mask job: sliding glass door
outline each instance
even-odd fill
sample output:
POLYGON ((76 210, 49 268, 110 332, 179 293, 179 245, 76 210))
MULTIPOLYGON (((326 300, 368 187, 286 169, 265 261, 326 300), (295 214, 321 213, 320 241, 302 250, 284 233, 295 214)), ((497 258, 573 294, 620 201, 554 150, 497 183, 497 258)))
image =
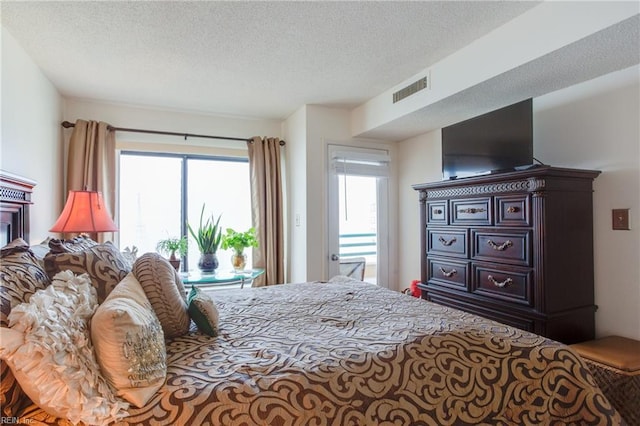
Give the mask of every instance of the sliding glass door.
POLYGON ((177 237, 181 235, 182 211, 182 159, 178 157, 160 156, 144 154, 137 154, 121 153, 119 167, 119 239, 120 247, 138 247, 139 255, 148 252, 155 252, 158 241, 171 237, 177 237))
MULTIPOLYGON (((139 254, 156 251, 158 241, 187 235, 189 239, 188 254, 182 263, 183 270, 196 269, 199 256, 198 247, 187 233, 186 222, 197 226, 203 206, 205 217, 222 215, 220 223, 224 232, 229 227, 243 232, 252 226, 250 185, 248 159, 244 158, 203 156, 139 152, 121 152, 119 167, 119 209, 120 247, 137 246, 139 254)), ((221 271, 231 270, 231 252, 220 250, 218 254, 221 271)))

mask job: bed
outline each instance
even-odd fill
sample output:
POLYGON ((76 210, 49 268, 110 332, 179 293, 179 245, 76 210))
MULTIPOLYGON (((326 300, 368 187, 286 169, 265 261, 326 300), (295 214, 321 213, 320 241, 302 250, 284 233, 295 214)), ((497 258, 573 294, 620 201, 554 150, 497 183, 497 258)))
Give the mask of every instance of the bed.
MULTIPOLYGON (((567 346, 509 326, 346 277, 336 277, 326 282, 289 283, 277 286, 220 291, 208 294, 217 309, 217 336, 208 336, 191 320, 183 334, 165 339, 166 373, 160 385, 140 408, 130 405, 114 424, 131 425, 369 425, 522 424, 622 424, 619 416, 601 392, 583 361, 567 346)), ((3 377, 3 416, 31 424, 73 424, 67 420, 55 417, 29 401, 8 408, 9 390, 3 377)), ((3 279, 3 296, 12 283, 3 279)), ((3 364, 3 374, 10 374, 3 364)))

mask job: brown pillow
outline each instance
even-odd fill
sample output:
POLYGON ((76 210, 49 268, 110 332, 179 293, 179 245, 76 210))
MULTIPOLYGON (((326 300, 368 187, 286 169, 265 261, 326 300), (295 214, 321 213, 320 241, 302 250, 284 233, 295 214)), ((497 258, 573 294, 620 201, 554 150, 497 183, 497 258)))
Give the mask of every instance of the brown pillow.
MULTIPOLYGON (((50 280, 26 242, 20 238, 18 238, 2 248, 0 252, 0 324, 3 328, 8 326, 8 317, 13 307, 29 301, 30 297, 37 291, 45 288, 50 284, 50 280)), ((19 409, 28 399, 24 394, 16 381, 12 372, 4 361, 0 361, 0 400, 2 408, 2 417, 11 417, 16 416, 19 409)))
POLYGON ((46 288, 51 282, 47 274, 40 265, 37 258, 29 248, 28 244, 20 238, 18 238, 2 248, 0 252, 1 265, 0 266, 0 304, 1 308, 0 325, 4 327, 8 326, 8 322, 7 318, 11 310, 11 308, 21 303, 28 302, 29 298, 38 290, 46 288))
POLYGON ((135 261, 132 272, 142 287, 162 327, 166 339, 186 334, 190 327, 190 319, 186 299, 186 292, 183 284, 177 272, 165 258, 156 253, 146 253, 135 261))
POLYGON ((46 272, 51 278, 57 273, 66 270, 70 270, 77 274, 87 273, 91 279, 92 285, 96 288, 98 297, 98 303, 101 304, 115 287, 131 270, 130 265, 115 246, 110 242, 96 245, 77 252, 56 254, 50 253, 44 258, 46 272))
POLYGON ((80 235, 78 236, 67 240, 51 238, 48 243, 50 252, 54 254, 79 252, 95 246, 100 244, 89 237, 85 235, 80 235))

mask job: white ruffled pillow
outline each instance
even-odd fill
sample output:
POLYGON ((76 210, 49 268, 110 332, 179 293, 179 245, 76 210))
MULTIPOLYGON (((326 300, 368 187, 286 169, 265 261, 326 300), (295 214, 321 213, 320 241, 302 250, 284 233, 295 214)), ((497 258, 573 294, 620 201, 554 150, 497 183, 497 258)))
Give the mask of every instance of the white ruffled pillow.
POLYGON ((82 422, 94 425, 107 424, 127 416, 128 403, 116 397, 106 380, 100 375, 100 370, 95 358, 90 338, 89 322, 97 306, 96 292, 87 275, 76 276, 69 270, 55 275, 50 286, 35 293, 27 303, 23 303, 13 308, 9 317, 10 328, 0 327, 0 357, 7 362, 23 390, 33 402, 52 415, 69 420, 74 423, 82 422))

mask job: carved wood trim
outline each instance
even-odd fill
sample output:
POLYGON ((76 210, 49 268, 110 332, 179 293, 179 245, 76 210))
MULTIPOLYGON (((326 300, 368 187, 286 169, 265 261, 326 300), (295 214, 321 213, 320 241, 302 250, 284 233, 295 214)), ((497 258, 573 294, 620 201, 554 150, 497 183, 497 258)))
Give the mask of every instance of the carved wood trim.
POLYGON ((31 205, 31 197, 33 188, 36 184, 36 182, 21 176, 16 175, 5 171, 0 170, 0 202, 20 203, 23 204, 27 203, 31 205))
POLYGON ((515 181, 502 182, 480 185, 429 190, 425 190, 421 191, 425 198, 448 198, 464 196, 470 196, 490 194, 497 194, 515 192, 537 192, 543 190, 546 184, 545 179, 534 177, 515 181))
POLYGON ((20 237, 29 243, 29 230, 30 226, 29 211, 33 189, 36 184, 35 181, 4 171, 0 170, 0 213, 2 234, 0 237, 0 241, 3 245, 16 238, 20 237))

